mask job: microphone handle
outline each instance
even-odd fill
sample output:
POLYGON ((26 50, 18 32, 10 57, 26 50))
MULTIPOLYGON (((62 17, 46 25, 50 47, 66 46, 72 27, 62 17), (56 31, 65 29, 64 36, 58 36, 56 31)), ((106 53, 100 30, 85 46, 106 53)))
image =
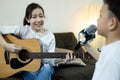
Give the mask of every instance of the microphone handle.
POLYGON ((76 50, 77 50, 81 47, 80 40, 78 43, 74 48, 76 50))

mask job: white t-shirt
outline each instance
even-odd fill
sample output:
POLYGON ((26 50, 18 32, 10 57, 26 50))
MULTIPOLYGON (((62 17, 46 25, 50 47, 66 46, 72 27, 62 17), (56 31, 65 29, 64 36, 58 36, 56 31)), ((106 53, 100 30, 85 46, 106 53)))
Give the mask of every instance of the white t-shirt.
MULTIPOLYGON (((40 45, 42 48, 42 52, 54 52, 55 50, 55 39, 54 34, 46 29, 45 28, 45 32, 41 34, 41 33, 33 31, 31 26, 27 25, 25 26, 0 26, 0 33, 5 34, 13 34, 18 36, 22 38, 22 39, 35 38, 39 41, 40 45)), ((54 59, 43 59, 43 63, 50 63, 52 65, 56 65, 54 63, 54 59)))
POLYGON ((102 50, 102 51, 98 60, 96 64, 95 70, 92 80, 120 80, 120 41, 116 41, 116 42, 110 44, 103 47, 102 50))

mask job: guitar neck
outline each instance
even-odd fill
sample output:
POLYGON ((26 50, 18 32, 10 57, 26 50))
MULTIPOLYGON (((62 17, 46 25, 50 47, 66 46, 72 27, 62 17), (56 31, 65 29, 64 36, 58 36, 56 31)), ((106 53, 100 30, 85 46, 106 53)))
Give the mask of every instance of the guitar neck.
MULTIPOLYGON (((34 59, 47 58, 66 58, 66 56, 64 56, 68 53, 60 53, 62 52, 53 53, 41 52, 43 53, 34 52, 32 53, 31 54, 30 52, 29 57, 34 59)), ((75 54, 76 58, 82 58, 83 57, 83 53, 72 53, 73 57, 75 54)))

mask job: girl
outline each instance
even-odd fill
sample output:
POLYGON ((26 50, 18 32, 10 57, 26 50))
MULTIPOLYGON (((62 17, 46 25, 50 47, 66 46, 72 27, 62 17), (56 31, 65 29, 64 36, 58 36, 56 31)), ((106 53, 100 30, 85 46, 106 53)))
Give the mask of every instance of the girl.
MULTIPOLYGON (((32 38, 36 38, 39 42, 43 52, 54 52, 55 50, 55 38, 52 32, 51 32, 44 28, 43 27, 45 19, 45 15, 44 10, 40 5, 35 3, 32 3, 27 6, 25 15, 23 25, 25 26, 0 26, 0 45, 6 49, 7 50, 11 52, 16 52, 22 49, 21 48, 21 47, 14 44, 7 43, 3 38, 1 34, 13 34, 18 36, 23 39, 32 38)), ((56 65, 54 63, 54 59, 43 59, 42 62, 43 63, 40 69, 36 72, 23 72, 23 79, 26 80, 51 80, 51 76, 52 76, 54 70, 52 66, 56 65)))

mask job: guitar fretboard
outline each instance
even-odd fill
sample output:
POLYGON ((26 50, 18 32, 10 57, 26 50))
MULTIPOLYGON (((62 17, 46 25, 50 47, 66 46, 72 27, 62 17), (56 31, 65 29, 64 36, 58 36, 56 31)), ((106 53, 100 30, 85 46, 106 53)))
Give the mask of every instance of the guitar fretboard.
MULTIPOLYGON (((29 57, 32 58, 38 59, 43 58, 65 58, 65 55, 68 53, 63 53, 59 52, 55 53, 48 53, 42 52, 44 53, 33 52, 35 53, 30 53, 29 57)), ((83 57, 83 53, 73 53, 72 52, 73 56, 75 55, 78 59, 79 57, 82 58, 83 57)))

